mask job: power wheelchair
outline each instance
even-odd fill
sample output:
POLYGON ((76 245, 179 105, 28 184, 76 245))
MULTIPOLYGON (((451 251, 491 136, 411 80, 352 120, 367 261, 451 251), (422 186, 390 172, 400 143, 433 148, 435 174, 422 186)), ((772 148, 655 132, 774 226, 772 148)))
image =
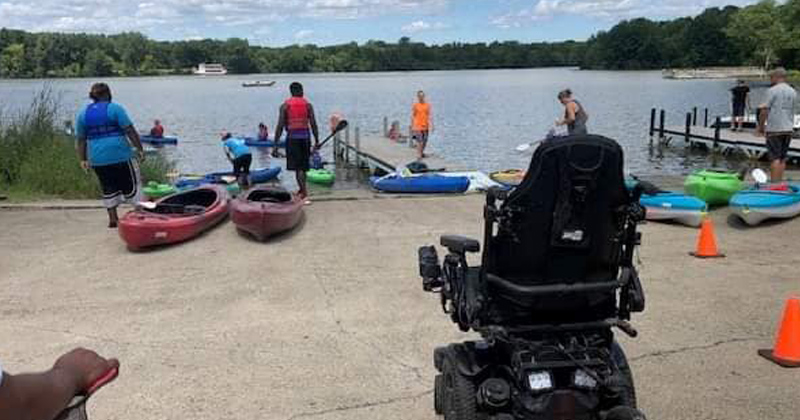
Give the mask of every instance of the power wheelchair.
POLYGON ((467 254, 480 252, 480 242, 460 236, 441 236, 441 245, 448 250, 442 265, 433 245, 419 248, 420 273, 425 291, 439 293, 443 310, 462 331, 476 331, 482 338, 437 348, 434 353, 435 376, 434 409, 447 420, 604 420, 645 419, 637 409, 633 378, 625 356, 614 338, 613 326, 634 337, 638 334, 628 322, 632 313, 644 311, 645 297, 633 260, 635 248, 641 241, 636 225, 645 218, 645 209, 639 205, 640 186, 628 191, 623 178, 623 151, 615 141, 601 136, 586 135, 544 141, 536 151, 522 183, 512 191, 490 190, 486 196, 484 242, 480 266, 470 266, 467 254))

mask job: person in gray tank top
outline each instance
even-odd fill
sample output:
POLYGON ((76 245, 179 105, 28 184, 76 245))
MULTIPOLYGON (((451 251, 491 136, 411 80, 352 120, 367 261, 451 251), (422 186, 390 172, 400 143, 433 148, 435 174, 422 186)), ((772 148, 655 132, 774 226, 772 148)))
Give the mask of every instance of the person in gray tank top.
POLYGON ((558 98, 565 108, 565 114, 563 119, 556 121, 556 125, 560 126, 567 125, 569 135, 583 135, 588 134, 587 125, 588 115, 583 106, 576 100, 572 97, 572 93, 570 89, 565 89, 558 94, 558 98))
POLYGON ((770 75, 772 87, 768 90, 765 102, 760 107, 759 124, 755 134, 759 136, 765 136, 768 155, 771 162, 771 182, 782 182, 793 134, 795 113, 797 108, 797 93, 787 82, 787 72, 784 68, 780 67, 773 70, 770 75))

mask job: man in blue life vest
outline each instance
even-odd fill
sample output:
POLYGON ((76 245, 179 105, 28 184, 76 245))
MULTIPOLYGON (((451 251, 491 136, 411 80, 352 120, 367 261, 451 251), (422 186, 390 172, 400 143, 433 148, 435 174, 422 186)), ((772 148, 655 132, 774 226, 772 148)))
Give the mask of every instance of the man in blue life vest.
POLYGON ((82 168, 87 171, 93 169, 102 185, 103 201, 109 216, 109 228, 116 228, 118 221, 117 207, 124 202, 135 203, 140 200, 140 185, 139 164, 145 157, 138 133, 123 107, 113 102, 110 87, 104 83, 96 83, 91 88, 89 95, 93 102, 85 107, 76 118, 76 134, 78 141, 78 153, 82 168), (132 151, 132 146, 137 150, 136 157, 132 151))
POLYGON ((297 183, 299 187, 298 195, 309 205, 306 178, 306 173, 310 168, 311 144, 311 138, 313 134, 315 150, 319 145, 319 135, 313 107, 304 97, 303 85, 295 81, 290 86, 291 97, 281 107, 275 137, 277 143, 282 136, 285 128, 287 132, 286 143, 287 169, 295 171, 297 183))

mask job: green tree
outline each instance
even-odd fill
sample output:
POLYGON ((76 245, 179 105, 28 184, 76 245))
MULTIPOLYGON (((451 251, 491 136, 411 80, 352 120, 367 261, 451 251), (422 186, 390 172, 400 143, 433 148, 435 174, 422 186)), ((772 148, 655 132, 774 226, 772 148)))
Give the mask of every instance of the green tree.
POLYGON ((4 48, 0 57, 0 77, 13 78, 25 76, 24 72, 25 50, 24 44, 18 43, 11 44, 4 48))
POLYGON ((84 61, 83 72, 84 76, 91 77, 95 76, 102 77, 113 75, 113 63, 110 57, 103 51, 99 49, 94 49, 87 54, 84 61))
POLYGON ((743 8, 733 16, 725 31, 743 50, 755 51, 755 56, 766 69, 776 60, 778 51, 790 44, 789 32, 782 21, 779 8, 774 0, 764 0, 757 4, 743 8))

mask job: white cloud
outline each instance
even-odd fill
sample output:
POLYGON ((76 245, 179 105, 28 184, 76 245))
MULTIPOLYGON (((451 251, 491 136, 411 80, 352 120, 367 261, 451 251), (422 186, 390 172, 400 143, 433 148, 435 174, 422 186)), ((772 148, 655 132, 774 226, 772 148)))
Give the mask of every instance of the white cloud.
POLYGON ((417 33, 425 31, 446 29, 450 26, 441 22, 430 23, 422 20, 418 20, 410 23, 401 27, 401 30, 406 33, 417 33))
POLYGON ((309 38, 313 36, 314 32, 313 30, 305 29, 297 31, 294 35, 295 40, 304 40, 309 38))
POLYGON ((138 30, 146 33, 155 28, 176 33, 183 31, 187 28, 212 28, 216 25, 233 26, 253 26, 255 30, 260 25, 284 21, 291 18, 330 19, 353 19, 389 15, 406 14, 425 15, 443 11, 450 2, 465 0, 0 0, 0 27, 40 31, 93 32, 114 33, 130 30, 138 30))
POLYGON ((513 11, 490 18, 490 23, 495 26, 503 28, 516 27, 538 21, 551 19, 556 16, 571 15, 613 20, 618 20, 639 17, 645 17, 653 19, 661 19, 700 14, 705 9, 711 7, 723 7, 731 4, 741 6, 756 3, 758 0, 539 0, 531 7, 513 11))

